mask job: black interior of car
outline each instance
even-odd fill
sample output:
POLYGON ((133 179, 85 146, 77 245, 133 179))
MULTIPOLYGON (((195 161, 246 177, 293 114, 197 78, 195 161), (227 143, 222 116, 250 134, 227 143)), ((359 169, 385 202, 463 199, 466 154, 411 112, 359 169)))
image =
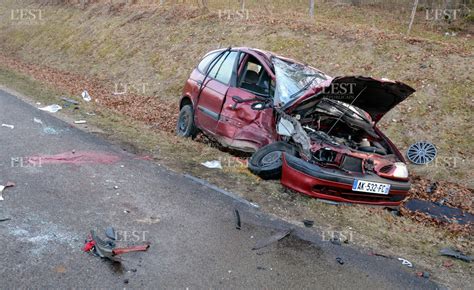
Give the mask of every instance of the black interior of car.
POLYGON ((254 58, 254 57, 250 56, 245 64, 238 84, 240 88, 242 88, 246 90, 261 96, 269 96, 270 90, 270 78, 267 72, 261 64, 254 58))

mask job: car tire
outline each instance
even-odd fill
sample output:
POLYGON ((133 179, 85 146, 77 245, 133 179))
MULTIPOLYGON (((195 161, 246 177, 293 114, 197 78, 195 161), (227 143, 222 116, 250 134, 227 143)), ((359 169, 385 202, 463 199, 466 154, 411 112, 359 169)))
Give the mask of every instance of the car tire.
POLYGON ((282 157, 282 153, 287 153, 296 156, 297 152, 296 147, 285 142, 276 142, 267 145, 257 150, 251 157, 248 164, 248 167, 251 172, 266 180, 277 179, 281 179, 282 165, 283 164, 282 157))
POLYGON ((190 137, 194 139, 196 136, 198 131, 195 125, 194 120, 194 113, 192 105, 187 104, 183 106, 180 111, 177 123, 176 132, 177 135, 181 137, 190 137))

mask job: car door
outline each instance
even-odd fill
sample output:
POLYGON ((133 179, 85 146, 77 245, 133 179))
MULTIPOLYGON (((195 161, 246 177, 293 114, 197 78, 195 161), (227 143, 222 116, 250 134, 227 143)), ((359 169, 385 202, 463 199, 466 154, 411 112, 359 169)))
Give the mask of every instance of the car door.
POLYGON ((266 67, 261 64, 256 57, 243 52, 242 60, 239 66, 237 81, 235 86, 229 87, 218 124, 216 134, 233 140, 234 147, 239 147, 240 144, 257 149, 265 145, 274 141, 276 137, 275 132, 273 109, 267 109, 260 111, 253 110, 250 105, 256 101, 252 101, 236 104, 232 97, 237 96, 244 100, 248 100, 255 99, 257 96, 263 98, 272 98, 272 88, 271 90, 272 79, 266 67))
POLYGON ((237 51, 226 51, 223 53, 218 55, 217 58, 212 61, 207 69, 208 76, 203 85, 202 91, 197 102, 197 106, 195 112, 195 121, 200 128, 210 133, 215 134, 216 128, 219 120, 222 107, 229 88, 232 82, 235 82, 236 76, 236 61, 239 54, 237 51))

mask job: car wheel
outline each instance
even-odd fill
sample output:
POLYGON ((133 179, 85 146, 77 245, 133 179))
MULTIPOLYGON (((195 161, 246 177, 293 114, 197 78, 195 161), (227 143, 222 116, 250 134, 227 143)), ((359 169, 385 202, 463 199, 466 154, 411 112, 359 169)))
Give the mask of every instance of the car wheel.
POLYGON ((249 170, 263 179, 281 179, 282 160, 282 156, 283 152, 293 155, 296 155, 297 151, 295 147, 285 142, 276 142, 265 146, 257 150, 251 157, 249 161, 248 166, 249 170))
POLYGON ((193 109, 191 105, 184 105, 180 111, 177 124, 176 130, 176 134, 181 137, 190 137, 195 138, 197 134, 197 129, 194 122, 194 113, 193 109))

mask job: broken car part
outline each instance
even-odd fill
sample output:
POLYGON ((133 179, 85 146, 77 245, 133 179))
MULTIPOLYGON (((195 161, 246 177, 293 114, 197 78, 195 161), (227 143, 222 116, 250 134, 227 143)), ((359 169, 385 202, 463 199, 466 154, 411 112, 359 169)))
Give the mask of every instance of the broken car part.
POLYGON ((87 102, 90 102, 92 99, 88 92, 86 91, 88 90, 84 90, 81 94, 83 100, 87 102))
POLYGON ((340 265, 343 265, 345 263, 343 259, 341 257, 337 257, 336 260, 340 265))
POLYGON ((54 105, 45 106, 45 107, 38 108, 39 110, 46 111, 51 113, 55 113, 62 109, 62 107, 56 104, 52 104, 54 105))
POLYGON ((3 201, 4 200, 3 195, 3 190, 6 188, 15 186, 15 183, 14 183, 10 181, 9 181, 4 185, 0 185, 0 201, 3 201))
POLYGON ((434 202, 424 200, 416 199, 411 199, 404 204, 405 208, 413 212, 420 212, 426 214, 432 218, 442 222, 452 223, 454 222, 462 225, 469 224, 474 224, 474 215, 473 215, 458 208, 451 207, 434 202))
POLYGON ((332 237, 330 240, 331 243, 335 245, 340 245, 338 246, 342 245, 341 241, 339 237, 332 237))
POLYGON ((213 169, 223 169, 223 168, 220 161, 218 160, 215 160, 211 161, 207 161, 200 164, 208 168, 213 169))
POLYGON ((436 147, 432 144, 426 141, 422 141, 411 145, 408 149, 406 154, 407 154, 408 159, 413 163, 417 165, 422 165, 427 164, 431 162, 435 159, 437 155, 437 151, 436 147))
POLYGON ((314 225, 314 221, 313 220, 309 220, 305 219, 304 221, 303 219, 303 225, 304 223, 305 227, 309 227, 308 228, 313 226, 314 225))
POLYGON ((63 97, 60 99, 67 103, 74 105, 79 105, 79 102, 76 101, 65 97, 63 97))
POLYGON ((107 227, 105 231, 105 235, 110 239, 112 240, 116 240, 116 237, 117 239, 116 233, 113 227, 107 227))
POLYGON ((86 252, 92 252, 102 258, 106 258, 115 262, 119 262, 122 260, 117 256, 127 253, 141 251, 145 251, 151 246, 148 244, 144 245, 134 246, 123 248, 119 248, 115 247, 115 243, 109 241, 105 241, 98 237, 95 233, 95 231, 91 230, 89 238, 86 243, 83 249, 86 252))
POLYGON ((270 237, 259 240, 256 244, 252 249, 253 250, 258 250, 262 248, 266 247, 286 237, 291 234, 292 230, 293 229, 289 229, 289 230, 280 231, 270 236, 270 237))
POLYGON ((14 125, 6 124, 2 123, 1 125, 2 127, 6 127, 12 129, 14 129, 14 125))
POLYGON ((236 223, 236 229, 240 230, 241 228, 241 220, 239 211, 236 208, 234 211, 236 223))
POLYGON ((403 263, 401 264, 411 268, 413 267, 413 264, 409 261, 405 259, 401 258, 399 258, 397 259, 403 263))
POLYGON ((440 250, 440 254, 444 256, 447 256, 455 258, 469 263, 474 260, 474 257, 466 255, 460 251, 455 249, 449 248, 444 248, 440 250))

